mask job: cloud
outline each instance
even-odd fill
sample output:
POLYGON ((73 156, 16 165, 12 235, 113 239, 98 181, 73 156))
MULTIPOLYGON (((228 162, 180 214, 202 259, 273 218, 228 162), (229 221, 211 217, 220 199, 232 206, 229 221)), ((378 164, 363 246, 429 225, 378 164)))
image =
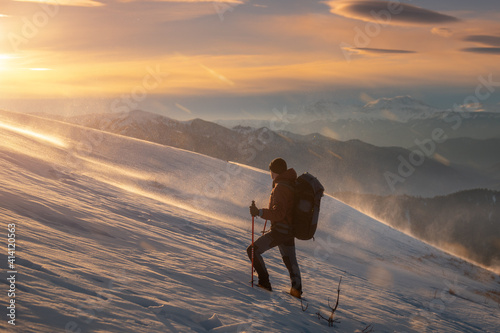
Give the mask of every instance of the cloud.
POLYGON ((471 112, 484 112, 486 111, 484 105, 481 103, 467 103, 469 104, 464 104, 460 105, 460 109, 464 111, 471 112))
MULTIPOLYGON (((96 7, 103 6, 107 5, 101 1, 103 0, 12 0, 19 2, 26 2, 39 3, 51 5, 71 6, 80 7, 96 7)), ((245 3, 240 0, 149 0, 152 2, 179 3, 212 3, 215 8, 219 4, 230 6, 234 6, 239 5, 245 3)), ((116 2, 122 3, 139 2, 143 2, 143 0, 116 0, 116 2)))
POLYGON ((500 47, 500 36, 482 35, 469 35, 462 40, 467 41, 469 41, 495 47, 500 47))
MULTIPOLYGON (((215 5, 220 4, 225 4, 230 6, 232 5, 236 5, 243 4, 244 2, 240 0, 149 0, 152 2, 157 2, 178 3, 211 3, 215 5)), ((126 3, 131 2, 144 2, 144 0, 118 0, 116 1, 126 3)))
POLYGON ((358 53, 366 53, 385 54, 410 54, 417 53, 416 51, 408 50, 389 49, 371 48, 351 48, 351 50, 358 51, 360 52, 358 53))
POLYGON ((192 111, 184 106, 178 103, 175 103, 175 106, 179 109, 189 114, 192 114, 192 111))
POLYGON ((234 82, 230 80, 226 77, 215 70, 204 65, 200 63, 199 62, 199 66, 205 70, 211 75, 218 80, 219 80, 231 86, 234 85, 234 82))
POLYGON ((431 33, 442 37, 448 38, 452 36, 453 35, 453 31, 451 29, 447 28, 441 28, 435 27, 431 29, 431 33))
POLYGON ((465 48, 461 49, 462 51, 472 53, 485 54, 496 55, 500 55, 500 47, 472 47, 470 48, 465 48))
POLYGON ((488 35, 470 35, 463 38, 463 41, 474 42, 483 46, 463 48, 462 47, 461 51, 466 52, 479 54, 494 55, 500 55, 500 36, 488 35))
POLYGON ((375 100, 374 98, 365 92, 361 92, 363 93, 360 93, 359 99, 365 103, 365 104, 371 102, 375 100))
MULTIPOLYGON (((227 21, 219 20, 213 2, 199 2, 131 1, 126 3, 115 0, 93 0, 107 5, 89 10, 67 6, 44 27, 36 37, 21 45, 25 59, 8 59, 17 68, 53 68, 53 71, 7 71, 1 75, 0 90, 4 95, 19 98, 45 96, 56 98, 61 96, 88 97, 127 94, 142 81, 148 67, 160 65, 163 71, 171 73, 153 93, 168 96, 247 96, 261 94, 292 95, 306 91, 314 93, 354 89, 370 92, 373 87, 395 88, 405 95, 404 89, 421 86, 432 91, 429 86, 445 88, 470 85, 470 77, 476 77, 478 72, 488 73, 500 69, 500 62, 484 61, 485 55, 462 53, 461 48, 489 46, 461 40, 468 35, 494 35, 499 27, 498 22, 478 20, 455 25, 432 24, 410 29, 388 28, 375 38, 372 30, 367 32, 357 21, 331 14, 323 3, 318 14, 317 1, 311 9, 306 6, 309 2, 289 2, 297 6, 279 11, 278 7, 289 0, 258 1, 270 6, 264 10, 249 4, 236 7, 234 11, 227 12, 227 21), (429 33, 434 26, 441 33, 452 27, 456 37, 445 40, 429 33), (339 45, 346 41, 356 61, 349 65, 339 45), (358 33, 352 27, 357 24, 370 39, 358 43, 358 33), (471 62, 471 57, 477 57, 479 61, 471 62), (24 82, 17 86, 11 82, 24 82)), ((21 35, 23 28, 21 19, 0 19, 3 28, 21 35)), ((14 17, 26 15, 27 3, 11 2, 18 7, 6 13, 14 17)), ((0 48, 10 49, 9 40, 0 38, 0 48)), ((176 100, 181 105, 193 106, 186 100, 176 100)), ((31 2, 34 8, 40 3, 31 2)))
POLYGON ((456 17, 429 10, 411 5, 398 2, 376 1, 370 0, 362 1, 350 0, 348 1, 330 1, 326 3, 331 7, 332 13, 346 17, 355 19, 383 24, 412 25, 438 24, 459 22, 461 20, 456 17))
POLYGON ((98 1, 92 0, 15 0, 13 1, 22 2, 29 2, 45 4, 50 5, 73 6, 80 7, 95 7, 104 6, 105 4, 98 1))

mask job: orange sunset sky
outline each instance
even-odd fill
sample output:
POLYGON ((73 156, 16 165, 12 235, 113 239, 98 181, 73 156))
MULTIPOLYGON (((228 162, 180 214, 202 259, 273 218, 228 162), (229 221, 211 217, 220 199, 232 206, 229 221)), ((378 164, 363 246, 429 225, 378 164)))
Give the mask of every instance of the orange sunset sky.
POLYGON ((129 96, 134 107, 178 118, 244 117, 270 114, 273 108, 296 108, 319 99, 337 100, 351 104, 363 104, 376 98, 410 95, 436 107, 450 108, 475 92, 480 77, 491 79, 492 94, 484 103, 500 112, 500 3, 496 0, 466 1, 462 0, 364 1, 353 0, 309 1, 283 0, 229 1, 53 0, 1 0, 0 13, 0 108, 25 112, 50 112, 64 114, 113 111, 116 100, 129 96))

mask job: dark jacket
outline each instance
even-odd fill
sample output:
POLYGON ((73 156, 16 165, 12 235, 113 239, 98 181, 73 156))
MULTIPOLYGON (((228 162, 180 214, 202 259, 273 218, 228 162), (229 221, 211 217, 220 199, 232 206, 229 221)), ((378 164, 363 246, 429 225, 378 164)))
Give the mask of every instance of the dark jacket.
POLYGON ((271 221, 271 229, 287 234, 291 232, 290 228, 292 221, 292 210, 294 202, 294 194, 291 187, 297 179, 297 175, 294 169, 292 168, 279 175, 273 182, 273 189, 270 196, 268 209, 262 209, 262 218, 271 221))

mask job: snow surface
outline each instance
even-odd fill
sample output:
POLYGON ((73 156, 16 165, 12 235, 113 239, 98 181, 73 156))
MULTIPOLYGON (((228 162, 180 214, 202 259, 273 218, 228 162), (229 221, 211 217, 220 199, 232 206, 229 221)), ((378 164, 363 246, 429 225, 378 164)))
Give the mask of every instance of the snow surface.
MULTIPOLYGON (((451 256, 389 227, 328 196, 323 198, 320 224, 315 241, 297 241, 298 260, 302 270, 305 296, 310 306, 303 312, 300 302, 279 291, 290 287, 286 271, 276 248, 265 254, 275 293, 250 288, 250 265, 246 257, 246 249, 251 239, 248 207, 252 199, 261 207, 266 204, 271 182, 267 172, 185 151, 55 121, 0 111, 0 213, 5 245, 8 224, 16 224, 16 326, 9 325, 5 313, 0 322, 0 331, 30 332, 361 332, 370 325, 374 332, 498 332, 500 320, 498 294, 500 279, 497 275, 451 256), (342 277, 339 307, 334 316, 339 322, 330 328, 325 320, 318 320, 317 312, 329 317, 328 300, 335 303, 339 278, 342 277)), ((7 249, 0 253, 3 289, 7 291, 7 249)), ((1 307, 5 311, 9 299, 4 291, 0 297, 1 307)), ((257 218, 257 230, 262 229, 263 221, 257 218)))

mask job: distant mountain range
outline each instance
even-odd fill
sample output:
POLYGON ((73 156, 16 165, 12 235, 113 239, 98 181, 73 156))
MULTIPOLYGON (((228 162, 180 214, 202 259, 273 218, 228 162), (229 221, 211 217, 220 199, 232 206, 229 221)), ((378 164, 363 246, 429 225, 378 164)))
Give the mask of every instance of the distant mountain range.
POLYGON ((428 156, 417 167, 410 164, 417 156, 410 150, 398 147, 378 147, 358 140, 340 141, 318 134, 301 135, 286 131, 272 131, 265 127, 258 128, 239 126, 230 129, 218 124, 198 119, 187 121, 179 121, 156 114, 140 111, 122 113, 97 114, 66 118, 64 121, 127 136, 197 152, 224 160, 229 160, 260 168, 267 169, 269 162, 278 155, 285 158, 299 173, 309 171, 321 180, 329 193, 350 191, 363 193, 386 194, 408 194, 424 196, 442 195, 465 189, 480 187, 496 189, 500 188, 500 155, 493 153, 498 145, 500 139, 487 145, 478 140, 472 140, 466 151, 460 151, 461 142, 449 140, 446 146, 439 146, 440 158, 428 156), (478 168, 471 164, 461 157, 473 154, 482 155, 478 168))
POLYGON ((394 98, 382 98, 368 103, 361 108, 361 112, 365 113, 366 115, 376 119, 386 119, 401 122, 406 122, 417 119, 425 119, 440 111, 428 105, 409 96, 399 96, 394 98))
MULTIPOLYGON (((415 140, 424 140, 430 138, 434 129, 439 128, 444 130, 447 138, 468 138, 481 139, 500 138, 500 110, 485 110, 481 112, 470 112, 460 107, 456 110, 435 108, 409 96, 400 96, 392 98, 383 98, 370 102, 363 106, 349 106, 323 100, 309 105, 296 112, 281 112, 283 120, 273 114, 267 120, 241 120, 233 121, 221 120, 216 122, 224 126, 231 127, 241 124, 256 128, 269 127, 271 123, 278 128, 300 134, 318 133, 336 139, 344 141, 356 139, 378 146, 397 146, 409 148, 415 145, 415 140)), ((477 107, 472 110, 483 109, 477 107)))
POLYGON ((337 193, 336 198, 396 228, 437 246, 487 266, 500 266, 500 230, 498 223, 500 216, 500 192, 481 189, 475 189, 432 198, 422 198, 407 196, 383 196, 346 193, 337 193))

